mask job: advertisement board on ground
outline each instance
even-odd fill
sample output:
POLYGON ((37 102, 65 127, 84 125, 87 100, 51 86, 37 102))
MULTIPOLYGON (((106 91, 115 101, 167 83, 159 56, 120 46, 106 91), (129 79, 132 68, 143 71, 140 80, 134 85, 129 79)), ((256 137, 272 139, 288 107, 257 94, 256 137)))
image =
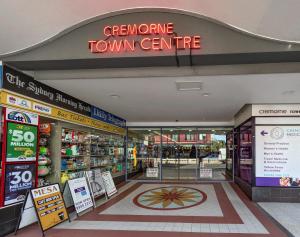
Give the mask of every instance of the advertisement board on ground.
POLYGON ((102 178, 101 170, 99 169, 93 169, 95 170, 86 171, 86 175, 91 188, 92 193, 94 197, 97 197, 101 195, 105 194, 105 187, 102 178))
POLYGON ((60 189, 58 184, 52 184, 54 185, 43 186, 45 187, 36 188, 31 190, 31 194, 39 220, 42 230, 45 231, 53 227, 58 224, 63 222, 69 219, 69 218, 62 196, 60 189))
POLYGON ((27 191, 35 186, 35 180, 36 168, 35 164, 8 164, 6 165, 5 176, 5 188, 4 201, 4 205, 8 205, 24 201, 27 191))
POLYGON ((85 176, 81 178, 74 179, 72 180, 68 180, 68 184, 76 211, 78 214, 92 207, 93 207, 93 202, 89 189, 85 176))
POLYGON ((256 186, 270 186, 293 187, 300 187, 300 162, 299 155, 300 133, 300 126, 256 126, 255 131, 256 145, 255 143, 256 169, 256 186))
POLYGON ((213 177, 213 173, 211 168, 200 168, 199 174, 200 172, 200 178, 211 178, 213 177))
POLYGON ((146 177, 151 178, 157 178, 159 173, 158 170, 158 168, 147 168, 146 171, 146 177))
POLYGON ((117 194, 117 190, 112 177, 110 172, 108 171, 102 173, 102 177, 105 187, 108 198, 109 197, 115 194, 116 192, 117 194))

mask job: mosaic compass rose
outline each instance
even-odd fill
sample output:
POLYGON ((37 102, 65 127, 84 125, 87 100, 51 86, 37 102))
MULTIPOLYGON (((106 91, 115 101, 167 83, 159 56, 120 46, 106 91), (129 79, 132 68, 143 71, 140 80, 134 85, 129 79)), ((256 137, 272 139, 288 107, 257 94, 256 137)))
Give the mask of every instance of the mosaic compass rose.
POLYGON ((141 193, 134 198, 133 201, 137 206, 148 209, 157 210, 174 210, 186 208, 193 207, 202 203, 207 199, 207 195, 203 192, 197 189, 187 187, 171 186, 169 187, 162 187, 149 190, 145 191, 146 192, 141 193))

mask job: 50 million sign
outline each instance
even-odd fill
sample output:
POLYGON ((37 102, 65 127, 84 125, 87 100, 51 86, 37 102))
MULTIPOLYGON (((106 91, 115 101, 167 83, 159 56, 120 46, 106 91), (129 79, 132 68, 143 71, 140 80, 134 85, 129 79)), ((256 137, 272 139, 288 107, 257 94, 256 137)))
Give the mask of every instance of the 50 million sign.
POLYGON ((7 108, 6 114, 7 126, 7 136, 6 157, 6 161, 9 162, 32 161, 36 161, 37 145, 37 135, 38 115, 29 113, 22 112, 7 108))

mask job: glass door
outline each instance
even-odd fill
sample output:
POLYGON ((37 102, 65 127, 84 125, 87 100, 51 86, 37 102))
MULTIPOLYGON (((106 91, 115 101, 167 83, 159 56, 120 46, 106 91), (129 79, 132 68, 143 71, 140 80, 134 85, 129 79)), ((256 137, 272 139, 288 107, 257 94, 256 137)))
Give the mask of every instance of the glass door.
POLYGON ((196 128, 163 128, 162 133, 162 178, 165 179, 188 180, 192 179, 195 180, 197 179, 198 167, 199 166, 197 156, 197 143, 196 128))
POLYGON ((199 128, 198 134, 199 138, 198 152, 199 162, 199 174, 198 178, 201 180, 227 180, 226 169, 226 136, 227 130, 220 128, 199 128))

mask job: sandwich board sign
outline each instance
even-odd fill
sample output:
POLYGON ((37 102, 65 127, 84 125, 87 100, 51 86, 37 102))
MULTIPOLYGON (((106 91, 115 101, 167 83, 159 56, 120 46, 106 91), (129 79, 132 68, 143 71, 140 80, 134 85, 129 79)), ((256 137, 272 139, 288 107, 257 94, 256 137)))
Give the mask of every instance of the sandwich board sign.
POLYGON ((108 197, 110 197, 116 193, 117 193, 117 190, 112 177, 110 172, 108 171, 102 173, 102 177, 106 192, 108 197))
POLYGON ((91 195, 87 181, 85 177, 80 177, 82 178, 71 179, 73 180, 68 180, 65 188, 67 192, 70 192, 77 215, 78 214, 90 208, 93 208, 94 204, 91 195))
POLYGON ((36 214, 35 208, 31 197, 30 195, 30 191, 28 191, 26 195, 25 200, 22 207, 21 211, 21 215, 20 215, 17 227, 15 231, 16 234, 17 230, 21 229, 36 222, 38 222, 38 218, 36 214))
POLYGON ((105 195, 107 199, 105 187, 102 177, 101 170, 99 169, 93 169, 95 170, 86 171, 85 174, 90 188, 94 203, 94 207, 96 207, 95 198, 96 198, 102 195, 105 195))
POLYGON ((31 189, 29 194, 27 195, 19 223, 17 229, 19 229, 38 221, 44 236, 45 231, 67 220, 69 220, 69 216, 58 184, 54 184, 38 188, 31 189), (35 211, 35 215, 34 213, 33 209, 35 211))

